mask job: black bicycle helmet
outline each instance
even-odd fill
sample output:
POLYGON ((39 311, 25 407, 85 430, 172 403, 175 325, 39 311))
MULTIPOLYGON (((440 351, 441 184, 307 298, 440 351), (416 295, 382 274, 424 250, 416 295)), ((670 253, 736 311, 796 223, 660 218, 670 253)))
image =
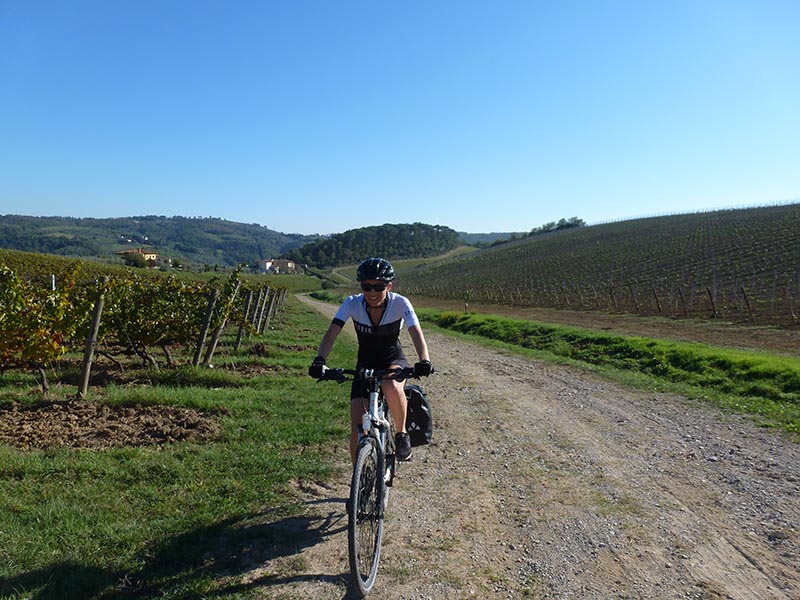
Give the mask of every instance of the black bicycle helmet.
POLYGON ((386 259, 373 257, 366 259, 359 264, 356 277, 358 281, 371 280, 392 281, 395 276, 393 267, 386 259))

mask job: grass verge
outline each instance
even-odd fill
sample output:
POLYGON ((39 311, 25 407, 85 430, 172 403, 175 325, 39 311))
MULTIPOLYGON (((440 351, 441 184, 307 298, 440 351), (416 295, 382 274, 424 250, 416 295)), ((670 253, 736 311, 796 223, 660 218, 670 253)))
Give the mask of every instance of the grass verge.
POLYGON ((678 342, 646 338, 628 337, 591 330, 481 314, 468 314, 424 309, 417 311, 421 319, 444 329, 477 338, 492 340, 513 349, 530 351, 548 359, 601 371, 608 376, 639 388, 670 391, 713 402, 720 407, 757 416, 761 425, 779 428, 790 433, 795 440, 800 440, 800 359, 759 352, 732 349, 691 342, 678 342))
MULTIPOLYGON (((125 447, 107 450, 63 449, 24 451, 0 445, 0 599, 235 598, 257 597, 259 586, 242 586, 239 579, 257 563, 272 558, 287 534, 281 524, 301 512, 293 490, 297 481, 322 481, 333 475, 330 457, 332 448, 347 445, 347 391, 343 387, 318 385, 304 374, 328 320, 291 299, 270 330, 249 345, 259 344, 258 355, 242 351, 220 356, 215 369, 164 369, 147 374, 146 383, 92 389, 92 399, 111 404, 177 405, 218 412, 223 435, 212 443, 179 442, 159 447, 125 447)), ((0 403, 37 401, 33 378, 8 376, 0 382, 0 403)), ((354 363, 355 347, 343 338, 332 352, 331 363, 354 363)))

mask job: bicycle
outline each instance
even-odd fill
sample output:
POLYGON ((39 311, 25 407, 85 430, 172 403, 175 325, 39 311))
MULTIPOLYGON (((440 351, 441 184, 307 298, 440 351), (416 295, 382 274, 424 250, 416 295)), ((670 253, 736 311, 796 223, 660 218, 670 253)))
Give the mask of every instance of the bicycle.
POLYGON ((384 517, 388 502, 388 488, 392 486, 398 464, 395 453, 394 426, 380 385, 383 378, 390 377, 400 381, 413 377, 414 371, 413 367, 398 368, 384 370, 325 368, 321 380, 333 380, 340 383, 347 380, 347 376, 363 382, 369 394, 369 403, 359 428, 359 437, 347 506, 348 518, 348 551, 352 580, 360 597, 365 597, 371 590, 376 580, 381 550, 384 517))

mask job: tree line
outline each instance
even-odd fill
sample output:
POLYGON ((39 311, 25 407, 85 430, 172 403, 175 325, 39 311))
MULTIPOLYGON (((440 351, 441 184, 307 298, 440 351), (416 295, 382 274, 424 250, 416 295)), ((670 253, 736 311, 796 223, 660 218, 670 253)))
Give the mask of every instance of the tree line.
POLYGON ((484 243, 476 244, 481 247, 492 246, 497 246, 509 242, 541 235, 548 233, 579 227, 585 226, 587 222, 577 217, 572 217, 568 219, 562 218, 557 221, 552 221, 532 229, 527 233, 515 233, 495 240, 488 244, 484 243))
POLYGON ((299 263, 312 265, 318 267, 333 267, 356 263, 369 256, 379 256, 394 259, 420 258, 441 254, 454 249, 460 244, 460 235, 455 231, 445 226, 414 223, 412 224, 387 224, 350 230, 306 244, 288 253, 287 257, 299 263))

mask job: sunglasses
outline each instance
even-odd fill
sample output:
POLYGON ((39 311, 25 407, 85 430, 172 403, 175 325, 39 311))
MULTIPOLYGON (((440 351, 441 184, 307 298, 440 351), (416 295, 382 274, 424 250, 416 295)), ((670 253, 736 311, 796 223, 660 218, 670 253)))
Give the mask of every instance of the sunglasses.
POLYGON ((373 284, 361 283, 361 289, 366 292, 372 291, 381 292, 385 291, 388 285, 384 283, 373 284))

